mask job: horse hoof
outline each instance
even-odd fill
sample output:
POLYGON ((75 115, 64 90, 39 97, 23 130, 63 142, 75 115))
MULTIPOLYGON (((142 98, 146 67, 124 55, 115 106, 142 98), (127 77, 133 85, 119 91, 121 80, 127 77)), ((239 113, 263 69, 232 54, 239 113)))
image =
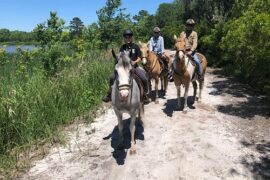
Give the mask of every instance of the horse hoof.
POLYGON ((130 155, 132 155, 136 154, 136 149, 131 149, 130 151, 130 155))
POLYGON ((155 104, 159 104, 159 101, 157 100, 156 99, 155 104))
POLYGON ((199 100, 198 98, 197 103, 201 103, 202 102, 200 98, 199 100))
POLYGON ((185 114, 187 114, 188 110, 187 112, 187 109, 184 109, 183 112, 185 114))

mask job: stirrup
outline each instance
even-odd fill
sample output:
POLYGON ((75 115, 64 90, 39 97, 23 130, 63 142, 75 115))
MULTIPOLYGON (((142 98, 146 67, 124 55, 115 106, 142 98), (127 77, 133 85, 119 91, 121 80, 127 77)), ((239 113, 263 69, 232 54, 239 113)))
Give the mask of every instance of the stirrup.
POLYGON ((111 96, 109 95, 107 95, 103 97, 102 100, 103 102, 107 102, 106 103, 111 101, 111 96))

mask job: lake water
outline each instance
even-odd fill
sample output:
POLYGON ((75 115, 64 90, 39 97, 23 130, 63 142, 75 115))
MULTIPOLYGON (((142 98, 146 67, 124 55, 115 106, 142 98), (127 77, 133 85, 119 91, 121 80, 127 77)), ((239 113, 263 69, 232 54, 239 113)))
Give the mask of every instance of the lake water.
MULTIPOLYGON (((7 45, 5 48, 6 52, 8 53, 12 53, 16 52, 17 47, 19 47, 23 50, 27 50, 31 51, 38 46, 32 45, 22 45, 18 46, 14 45, 7 45)), ((3 48, 2 44, 1 46, 0 44, 0 48, 3 48)))

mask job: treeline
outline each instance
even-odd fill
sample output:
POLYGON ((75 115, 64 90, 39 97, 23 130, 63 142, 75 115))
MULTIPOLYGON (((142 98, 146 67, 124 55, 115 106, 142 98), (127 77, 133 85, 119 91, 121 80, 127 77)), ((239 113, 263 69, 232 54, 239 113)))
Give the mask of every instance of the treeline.
POLYGON ((7 29, 0 29, 0 43, 22 43, 35 42, 35 38, 33 33, 32 32, 16 31, 11 31, 7 29))

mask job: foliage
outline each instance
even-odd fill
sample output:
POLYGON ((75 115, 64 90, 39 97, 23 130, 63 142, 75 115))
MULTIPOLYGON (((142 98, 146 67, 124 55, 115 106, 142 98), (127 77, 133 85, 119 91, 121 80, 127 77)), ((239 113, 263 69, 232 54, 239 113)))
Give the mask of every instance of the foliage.
POLYGON ((270 16, 269 11, 270 5, 270 1, 264 1, 254 0, 248 7, 239 18, 228 21, 225 27, 226 34, 222 39, 221 47, 224 52, 224 61, 230 61, 234 66, 234 72, 238 73, 242 77, 248 81, 249 83, 258 87, 261 89, 265 86, 270 84, 269 74, 270 62, 268 58, 270 55, 269 49, 270 47, 269 36, 270 38, 270 16))
POLYGON ((71 22, 70 20, 70 29, 71 37, 74 38, 81 38, 83 33, 84 25, 80 18, 76 17, 75 16, 72 20, 71 22))
POLYGON ((100 34, 99 32, 101 43, 102 41, 101 47, 107 49, 108 49, 110 45, 112 46, 119 45, 122 41, 122 33, 123 29, 132 27, 132 24, 130 20, 129 15, 126 15, 124 12, 125 9, 121 9, 120 7, 121 3, 121 0, 107 0, 105 6, 98 11, 97 12, 98 19, 98 23, 100 34))
POLYGON ((21 42, 33 42, 35 41, 33 33, 31 32, 15 31, 11 31, 7 29, 0 29, 0 43, 13 42, 13 44, 21 42))
POLYGON ((83 59, 83 61, 74 61, 71 66, 66 68, 57 78, 47 78, 46 74, 38 68, 38 64, 33 65, 37 57, 34 52, 20 52, 13 57, 11 62, 17 64, 18 68, 13 69, 9 64, 0 67, 0 75, 1 79, 0 83, 0 120, 0 169, 5 168, 12 170, 15 166, 17 158, 13 159, 15 152, 15 157, 21 152, 13 148, 23 149, 30 144, 41 139, 56 139, 58 125, 71 123, 75 117, 80 115, 85 112, 97 108, 101 102, 101 98, 107 90, 107 79, 112 68, 112 61, 105 60, 107 56, 95 52, 88 54, 88 58, 83 59), (18 55, 22 56, 22 61, 32 62, 32 66, 37 67, 29 71, 30 66, 21 68, 21 64, 16 62, 18 55), (9 74, 6 74, 7 71, 3 68, 9 68, 9 74), (19 72, 23 77, 17 75, 13 75, 19 72), (6 157, 12 157, 7 160, 6 157))

